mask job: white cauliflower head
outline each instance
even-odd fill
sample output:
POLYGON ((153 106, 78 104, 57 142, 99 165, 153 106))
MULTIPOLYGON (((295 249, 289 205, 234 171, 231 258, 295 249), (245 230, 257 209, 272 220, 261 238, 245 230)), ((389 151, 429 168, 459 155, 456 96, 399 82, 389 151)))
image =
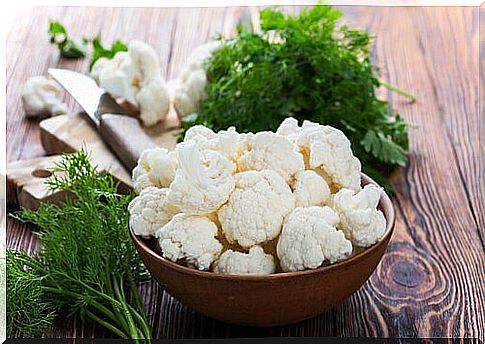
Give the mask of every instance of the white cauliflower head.
POLYGON ((361 165, 359 159, 354 156, 352 151, 350 142, 342 131, 330 126, 325 126, 305 120, 300 128, 295 118, 285 118, 278 129, 277 133, 284 136, 290 141, 297 145, 299 151, 302 152, 306 159, 307 168, 320 170, 327 180, 331 182, 336 188, 348 188, 357 192, 361 189, 360 185, 361 179, 361 165))
POLYGON ((381 239, 385 232, 386 228, 386 220, 383 213, 377 207, 383 189, 371 184, 367 184, 361 191, 356 194, 353 190, 347 189, 341 189, 333 198, 333 207, 340 216, 340 222, 339 226, 345 234, 347 238, 353 242, 357 246, 364 247, 368 247, 374 244, 381 239))
POLYGON ((255 171, 248 171, 235 174, 236 183, 235 188, 229 198, 228 202, 221 207, 218 212, 218 216, 222 226, 223 231, 230 244, 236 242, 241 246, 246 248, 269 241, 275 238, 279 235, 283 221, 286 215, 290 213, 294 207, 295 199, 288 185, 283 178, 277 172, 270 170, 264 170, 259 172, 255 171))
POLYGON ((134 191, 139 194, 144 188, 151 186, 159 187, 160 188, 169 187, 175 176, 176 166, 177 166, 175 152, 171 151, 169 152, 166 148, 158 148, 144 150, 138 160, 138 165, 133 170, 132 176, 134 191))
POLYGON ((285 271, 295 271, 318 268, 326 261, 333 263, 349 256, 352 252, 352 245, 350 241, 346 239, 344 233, 335 227, 339 220, 338 216, 330 207, 321 207, 314 206, 310 207, 300 207, 296 208, 289 214, 284 223, 283 228, 277 246, 277 255, 280 261, 281 268, 285 271))
POLYGON ((292 143, 283 136, 270 132, 258 132, 249 141, 249 150, 240 156, 237 162, 238 170, 243 171, 254 170, 259 171, 267 169, 273 170, 280 174, 288 182, 296 172, 305 169, 303 155, 296 151, 292 143))
POLYGON ((157 231, 156 236, 159 242, 163 257, 175 262, 182 260, 186 260, 188 267, 194 267, 200 270, 209 270, 211 265, 220 255, 223 248, 216 238, 218 227, 208 217, 183 214, 177 214, 164 226, 157 231))
POLYGON ((262 247, 258 246, 254 246, 250 248, 249 253, 245 253, 234 251, 229 249, 223 253, 215 264, 214 268, 214 272, 226 274, 249 274, 262 275, 274 273, 276 268, 274 257, 270 254, 265 253, 262 247))
POLYGON ((313 170, 301 170, 296 173, 291 185, 295 198, 296 203, 295 204, 296 207, 321 206, 329 204, 331 196, 330 189, 326 181, 313 170))
POLYGON ((119 52, 111 59, 101 58, 97 60, 92 69, 91 74, 98 83, 100 87, 115 97, 123 98, 140 110, 140 118, 144 125, 150 126, 164 119, 169 112, 170 98, 168 89, 161 76, 158 57, 154 49, 146 43, 138 41, 130 41, 127 52, 119 52))
POLYGON ((193 53, 189 58, 186 64, 181 72, 180 76, 174 86, 173 97, 174 106, 179 116, 182 117, 188 114, 198 111, 200 102, 206 98, 205 88, 207 81, 206 72, 204 68, 204 63, 206 59, 210 57, 213 51, 220 47, 220 41, 214 41, 202 45, 195 49, 193 53))
POLYGON ((60 86, 54 81, 42 76, 36 76, 28 79, 23 88, 21 95, 22 100, 25 111, 27 117, 43 116, 50 115, 58 115, 67 113, 67 107, 58 97, 61 91, 60 86))
POLYGON ((239 134, 234 127, 231 127, 226 130, 222 130, 216 133, 214 133, 211 129, 201 125, 197 125, 188 129, 185 135, 184 142, 188 142, 192 141, 197 142, 202 149, 214 150, 219 152, 234 163, 244 151, 248 149, 248 142, 249 134, 239 134))
POLYGON ((216 151, 206 150, 201 150, 195 142, 185 142, 177 145, 176 149, 177 165, 177 169, 174 180, 170 186, 169 192, 167 197, 170 202, 180 208, 182 212, 190 214, 206 214, 215 211, 228 200, 230 194, 234 188, 235 182, 232 173, 234 169, 234 165, 224 156, 216 151))
POLYGON ((166 198, 168 189, 165 188, 147 187, 136 197, 132 200, 128 206, 128 210, 130 214, 130 226, 135 234, 146 237, 153 235, 159 228, 167 223, 178 212, 177 208, 167 203, 166 198))

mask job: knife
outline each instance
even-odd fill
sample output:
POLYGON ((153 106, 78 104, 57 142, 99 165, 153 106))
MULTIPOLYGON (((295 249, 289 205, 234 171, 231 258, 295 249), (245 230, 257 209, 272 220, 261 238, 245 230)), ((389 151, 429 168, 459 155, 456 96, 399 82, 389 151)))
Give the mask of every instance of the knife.
POLYGON ((139 157, 144 150, 157 147, 156 143, 148 136, 142 127, 138 119, 127 115, 120 114, 106 113, 103 106, 108 95, 105 90, 99 87, 93 79, 83 74, 67 70, 50 68, 48 72, 77 102, 85 112, 86 116, 95 127, 103 140, 130 173, 136 165, 139 157))

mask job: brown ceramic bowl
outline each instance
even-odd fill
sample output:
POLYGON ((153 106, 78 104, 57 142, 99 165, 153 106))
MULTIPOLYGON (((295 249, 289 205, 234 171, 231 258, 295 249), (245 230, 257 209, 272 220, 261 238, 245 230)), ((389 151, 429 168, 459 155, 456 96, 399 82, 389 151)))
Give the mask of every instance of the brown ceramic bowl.
MULTIPOLYGON (((392 202, 384 192, 379 205, 387 220, 386 233, 378 243, 345 260, 318 269, 261 276, 229 275, 200 271, 182 266, 163 258, 148 241, 131 233, 132 238, 141 258, 153 277, 166 291, 186 305, 210 317, 229 323, 251 326, 274 326, 294 323, 317 315, 339 303, 360 288, 373 272, 380 261, 384 253, 392 234, 395 220, 392 202)), ((363 184, 374 183, 368 176, 362 176, 363 184)))

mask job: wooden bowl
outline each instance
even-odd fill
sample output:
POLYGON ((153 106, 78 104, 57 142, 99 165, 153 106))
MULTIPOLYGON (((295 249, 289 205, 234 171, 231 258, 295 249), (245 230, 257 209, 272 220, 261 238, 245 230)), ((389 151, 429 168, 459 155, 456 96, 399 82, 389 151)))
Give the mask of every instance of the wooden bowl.
MULTIPOLYGON (((387 195, 383 192, 379 205, 387 220, 387 227, 383 238, 376 244, 342 261, 317 269, 260 276, 242 275, 227 275, 191 269, 165 259, 153 247, 149 241, 135 235, 130 231, 134 243, 144 263, 153 277, 165 290, 184 304, 205 315, 229 323, 251 326, 275 326, 289 324, 313 317, 334 306, 359 289, 374 271, 384 253, 392 234, 395 220, 392 202, 387 195)), ((374 183, 369 177, 362 175, 363 184, 374 183)))

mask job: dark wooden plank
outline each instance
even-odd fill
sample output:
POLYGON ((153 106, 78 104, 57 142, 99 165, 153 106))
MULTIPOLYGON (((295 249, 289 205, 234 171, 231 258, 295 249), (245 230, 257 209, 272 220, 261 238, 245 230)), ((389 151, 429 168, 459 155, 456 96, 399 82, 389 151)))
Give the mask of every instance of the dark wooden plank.
MULTIPOLYGON (((402 115, 418 127, 410 131, 411 155, 408 167, 395 175, 397 218, 396 231, 386 255, 375 273, 362 289, 342 305, 335 309, 337 316, 336 335, 425 337, 430 336, 459 336, 476 337, 483 333, 483 312, 484 248, 480 238, 476 217, 479 211, 476 193, 478 173, 478 139, 477 86, 476 61, 477 37, 473 28, 477 9, 435 8, 374 8, 371 15, 376 17, 365 25, 378 35, 374 54, 386 80, 419 96, 417 104, 407 104, 396 95, 388 94, 389 99, 402 115)), ((357 22, 367 17, 356 15, 357 22)))
MULTIPOLYGON (((479 166, 478 117, 478 63, 477 8, 372 8, 343 6, 345 22, 370 30, 377 35, 373 55, 384 79, 411 91, 419 97, 418 104, 409 104, 392 94, 382 91, 405 118, 419 126, 411 131, 411 157, 409 166, 396 174, 393 179, 396 186, 397 228, 387 254, 375 274, 357 293, 334 309, 308 321, 283 327, 260 329, 231 326, 205 317, 180 304, 153 282, 144 283, 140 288, 156 338, 207 338, 275 336, 482 336, 485 331, 483 282, 485 268, 483 239, 484 217, 478 190, 479 166)), ((19 96, 23 83, 29 76, 43 74, 52 66, 87 71, 88 60, 60 60, 56 49, 46 43, 45 28, 49 18, 63 22, 74 36, 91 36, 100 33, 107 43, 117 38, 125 40, 140 39, 151 43, 160 54, 163 76, 171 78, 175 77, 193 48, 219 33, 227 36, 233 34, 237 19, 248 14, 247 8, 168 9, 164 8, 35 8, 22 13, 16 20, 16 28, 9 33, 7 44, 7 161, 43 155, 36 122, 24 120, 19 96)), ((72 319, 56 323, 50 337, 93 336, 99 337, 111 335, 102 329, 72 319)), ((31 231, 32 227, 7 219, 7 245, 33 252, 37 242, 31 231)), ((257 16, 257 9, 248 9, 252 17, 257 16)), ((70 108, 76 110, 74 103, 66 97, 70 108)), ((297 12, 299 7, 288 7, 286 11, 297 12)))

